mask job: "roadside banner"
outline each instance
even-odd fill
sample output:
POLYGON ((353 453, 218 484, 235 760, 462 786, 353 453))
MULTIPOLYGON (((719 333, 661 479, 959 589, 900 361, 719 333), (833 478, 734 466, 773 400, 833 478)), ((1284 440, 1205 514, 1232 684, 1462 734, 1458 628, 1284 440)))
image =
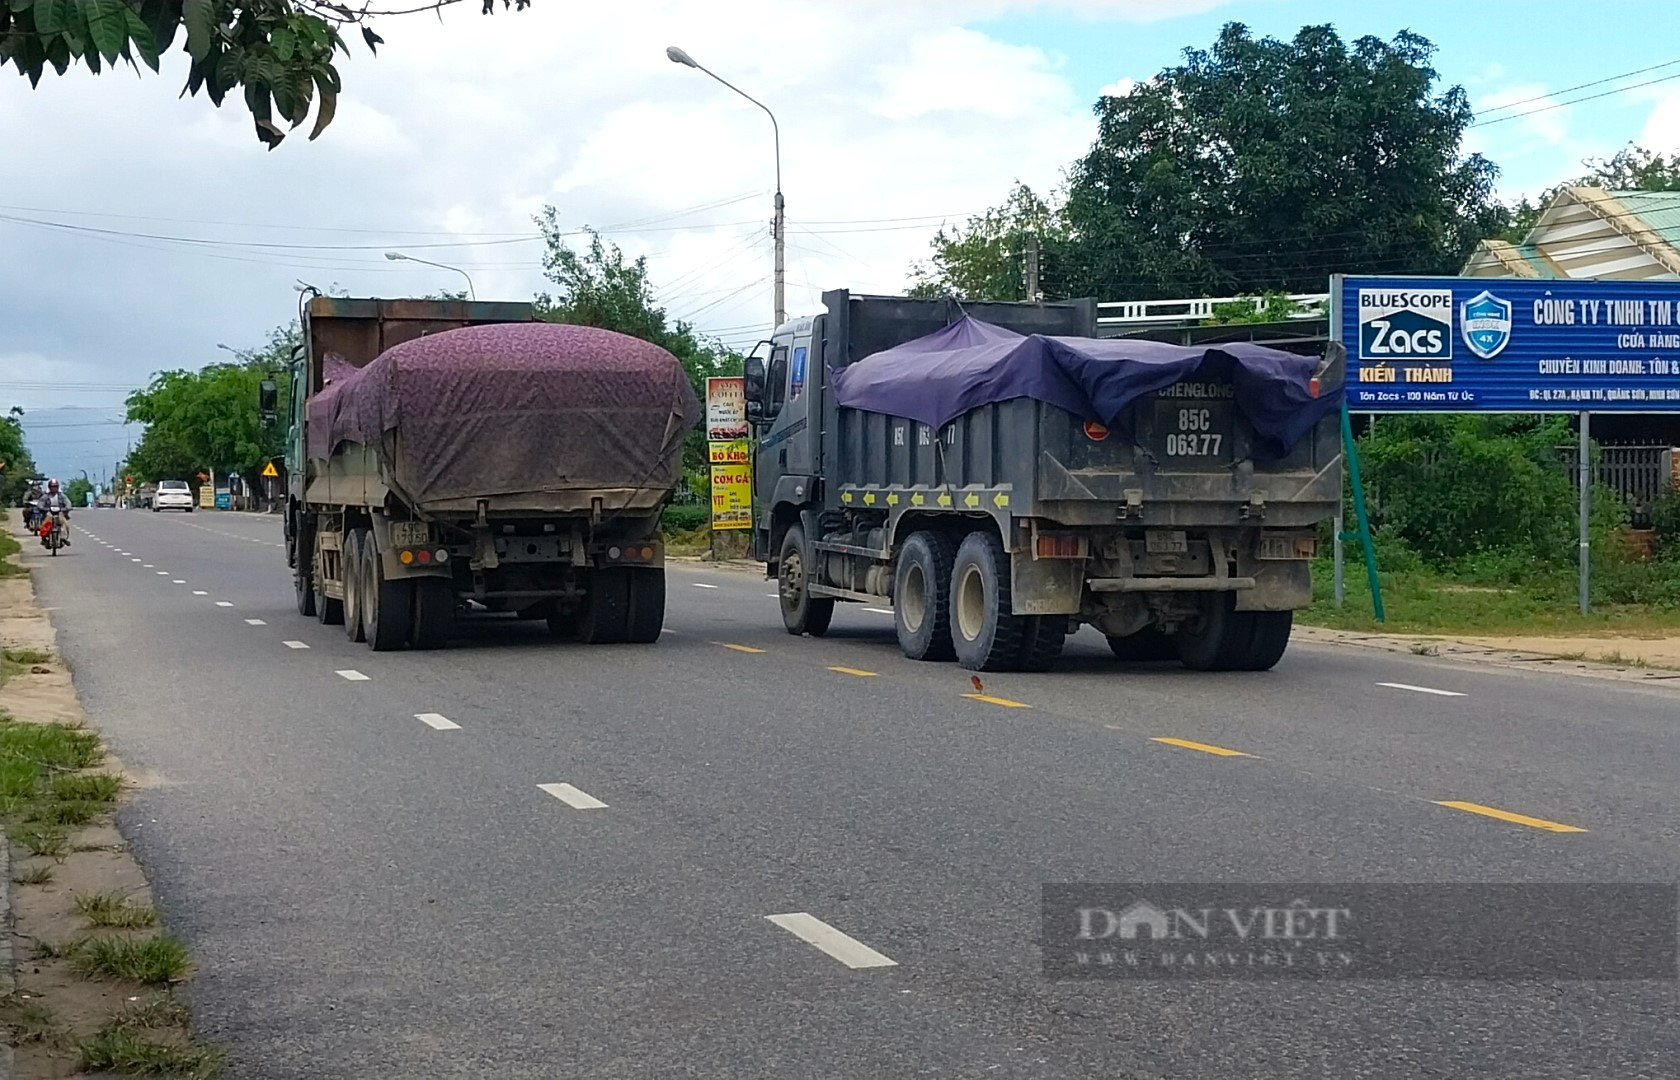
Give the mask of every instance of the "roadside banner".
POLYGON ((706 384, 706 419, 709 463, 711 470, 711 526, 713 530, 750 529, 753 523, 749 435, 743 377, 710 377, 706 384))
POLYGON ((750 494, 751 476, 750 469, 746 464, 711 465, 711 520, 713 530, 750 529, 752 525, 752 511, 750 494))
POLYGON ((714 442, 747 439, 748 431, 744 379, 740 377, 709 377, 706 386, 706 416, 708 441, 714 442))

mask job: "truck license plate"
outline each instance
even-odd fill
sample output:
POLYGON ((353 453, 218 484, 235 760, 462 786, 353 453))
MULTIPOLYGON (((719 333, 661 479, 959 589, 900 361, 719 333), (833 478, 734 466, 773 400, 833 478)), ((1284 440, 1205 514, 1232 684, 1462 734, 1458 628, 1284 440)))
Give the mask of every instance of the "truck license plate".
POLYGON ((1170 468, 1175 464, 1223 462, 1231 459, 1230 437, 1233 415, 1231 402, 1175 398, 1161 398, 1156 403, 1155 424, 1162 467, 1170 468))
POLYGON ((390 527, 392 540, 395 545, 401 547, 405 546, 409 547, 426 545, 430 540, 429 523, 421 521, 393 522, 390 527))
POLYGON ((1311 537, 1298 537, 1287 535, 1263 535, 1259 539, 1258 558, 1265 560, 1289 560, 1308 559, 1316 555, 1316 540, 1311 537))
POLYGON ((1184 554, 1188 551, 1186 532, 1178 530, 1148 530, 1145 536, 1147 554, 1184 554))

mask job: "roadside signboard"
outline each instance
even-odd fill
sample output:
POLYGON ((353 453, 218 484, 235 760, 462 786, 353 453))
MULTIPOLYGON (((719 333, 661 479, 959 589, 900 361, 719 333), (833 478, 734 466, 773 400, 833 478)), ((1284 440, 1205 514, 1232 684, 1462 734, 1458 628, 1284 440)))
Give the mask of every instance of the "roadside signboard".
POLYGON ((751 483, 751 469, 745 464, 711 465, 711 520, 713 530, 748 529, 752 528, 751 483))
POLYGON ((706 412, 707 438, 709 442, 724 442, 748 438, 748 427, 743 377, 712 377, 707 379, 706 392, 706 412))
POLYGON ((714 465, 723 464, 747 465, 749 461, 749 440, 743 439, 708 442, 709 462, 714 465))
POLYGON ((1332 333, 1348 350, 1347 405, 1352 412, 1680 412, 1680 284, 1669 282, 1339 276, 1332 279, 1332 333))
POLYGON ((216 492, 214 504, 216 509, 225 510, 231 508, 231 494, 226 490, 216 492))
POLYGON ((211 483, 205 482, 199 487, 199 508, 209 509, 216 507, 216 493, 211 483))
POLYGON ((749 435, 743 377, 710 377, 706 385, 706 422, 711 480, 711 530, 749 529, 753 526, 749 435))

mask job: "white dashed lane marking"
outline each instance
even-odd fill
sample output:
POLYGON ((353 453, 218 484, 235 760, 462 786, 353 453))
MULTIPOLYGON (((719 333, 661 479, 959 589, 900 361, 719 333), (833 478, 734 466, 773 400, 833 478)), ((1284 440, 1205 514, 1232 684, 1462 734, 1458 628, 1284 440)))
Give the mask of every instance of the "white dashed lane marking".
POLYGON ((718 585, 706 583, 691 583, 693 587, 708 589, 716 589, 720 587, 718 585))
POLYGON ((766 919, 849 967, 854 969, 897 966, 895 961, 807 913, 798 912, 765 916, 766 919))
POLYGON ((1451 697, 1468 696, 1463 693, 1420 686, 1410 684, 1387 682, 1380 682, 1376 684, 1382 687, 1433 695, 1451 697))
POLYGON ((222 607, 230 607, 234 606, 232 602, 226 601, 217 601, 215 606, 222 607))
POLYGON ((246 619, 245 621, 248 625, 257 626, 262 626, 267 624, 263 619, 246 619))
POLYGON ((291 640, 287 640, 282 643, 290 649, 308 649, 309 645, 301 641, 291 640))
POLYGON ((537 785, 540 789, 573 808, 580 809, 595 809, 606 808, 606 804, 571 785, 566 783, 548 783, 537 785))
POLYGON ((198 596, 202 596, 207 595, 207 591, 203 590, 193 590, 192 595, 198 596))
POLYGON ((890 616, 894 614, 892 609, 877 608, 871 607, 863 609, 868 612, 890 616))
POLYGON ((414 714, 416 718, 436 730, 459 730, 460 726, 438 713, 414 714))
POLYGON ((349 681, 370 681, 368 676, 354 669, 342 669, 336 671, 336 674, 349 681))

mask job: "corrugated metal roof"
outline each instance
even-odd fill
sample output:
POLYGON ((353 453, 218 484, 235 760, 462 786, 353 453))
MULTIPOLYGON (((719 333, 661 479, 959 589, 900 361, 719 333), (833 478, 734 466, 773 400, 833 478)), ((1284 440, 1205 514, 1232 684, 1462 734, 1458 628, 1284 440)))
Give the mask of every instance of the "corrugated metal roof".
POLYGON ((1620 202, 1640 218, 1645 225, 1672 245, 1680 238, 1680 192, 1611 191, 1611 196, 1620 202))
POLYGON ((1550 262, 1545 259, 1535 245, 1525 244, 1513 244, 1511 249, 1536 271, 1538 277, 1544 279, 1556 279, 1560 277, 1550 262))

